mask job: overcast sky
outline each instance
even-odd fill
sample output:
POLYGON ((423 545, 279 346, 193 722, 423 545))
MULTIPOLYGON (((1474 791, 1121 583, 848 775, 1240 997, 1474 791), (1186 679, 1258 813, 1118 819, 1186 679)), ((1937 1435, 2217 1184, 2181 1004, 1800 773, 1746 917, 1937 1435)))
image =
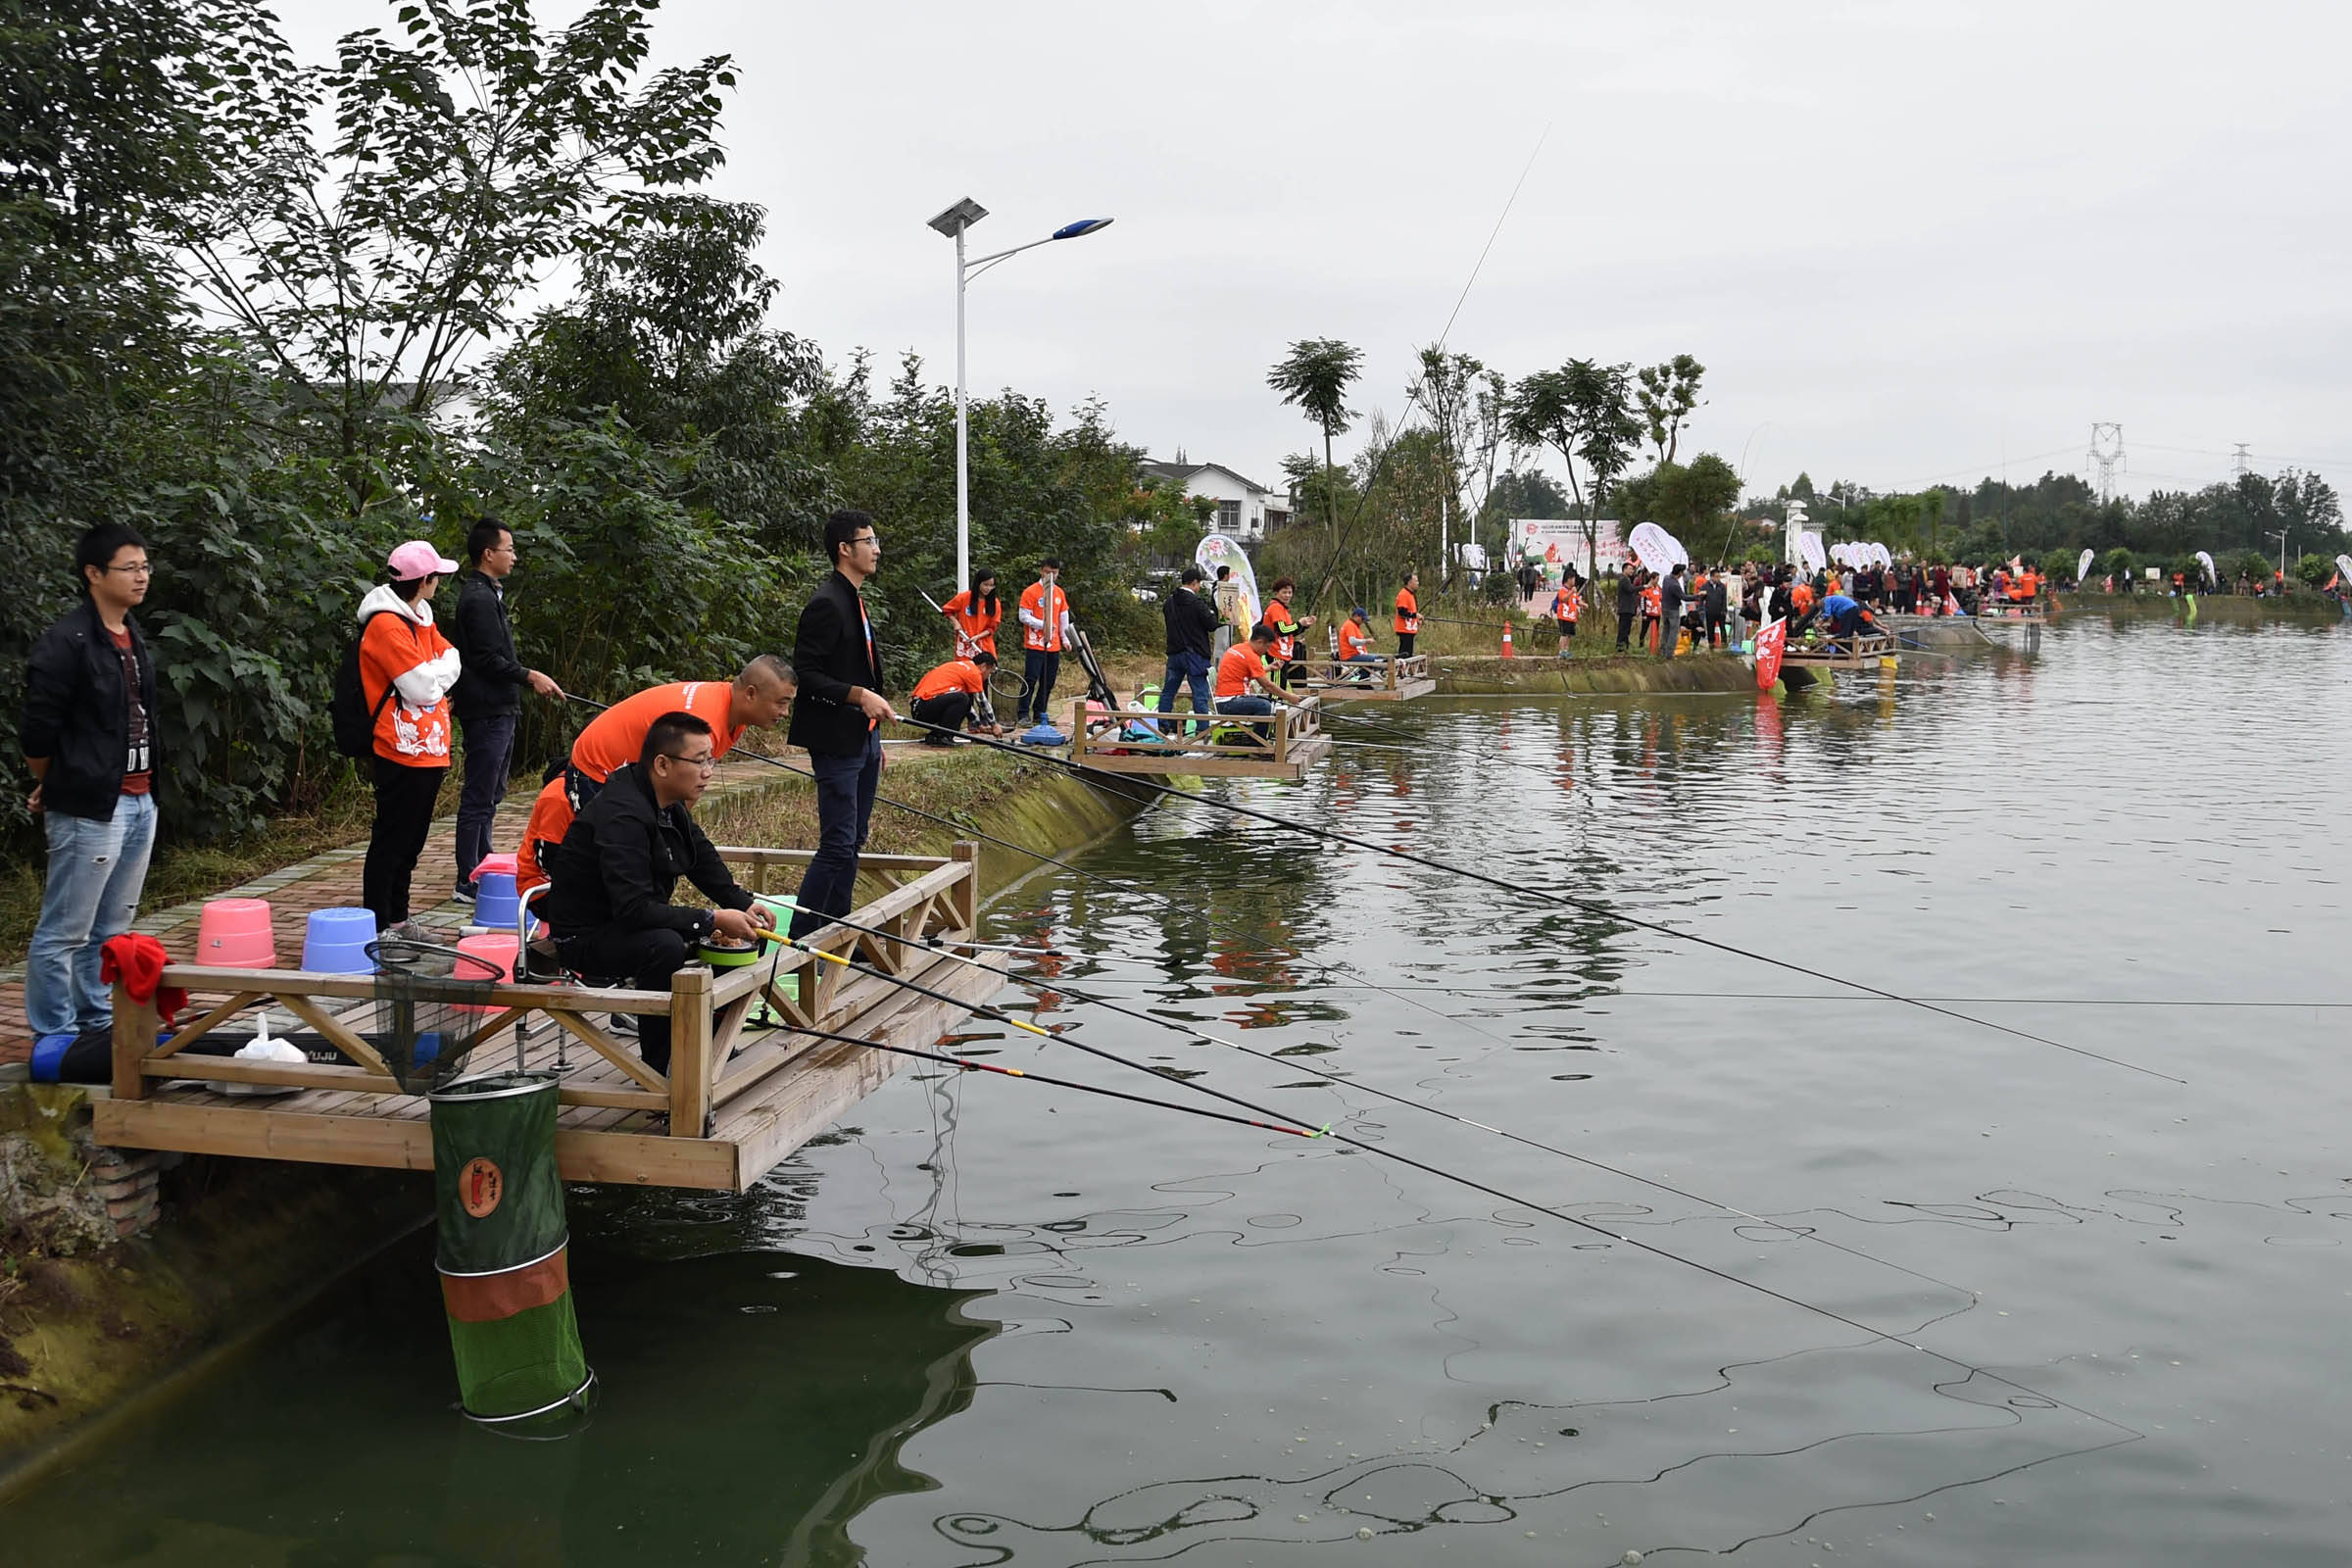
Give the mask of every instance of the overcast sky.
MULTIPOLYGON (((668 0, 655 23, 664 60, 731 52, 741 73, 717 192, 769 210, 766 263, 784 283, 777 322, 842 355, 918 351, 941 381, 953 379, 953 249, 924 220, 966 194, 993 212, 971 234, 976 252, 1024 242, 1077 217, 1114 217, 1105 232, 1017 258, 972 285, 971 381, 1070 404, 1100 393, 1122 435, 1158 456, 1221 462, 1266 483, 1312 433, 1263 386, 1266 369, 1295 338, 1334 335, 1367 351, 1358 407, 1400 413, 1413 348, 1440 335, 1540 137, 1543 146, 1447 339, 1513 377, 1575 356, 1647 363, 1689 351, 1708 367, 1707 397, 1683 449, 1719 451, 1763 491, 1804 470, 1885 489, 2082 470, 2092 420, 2122 422, 2131 491, 2223 478, 2237 441, 2265 471, 2295 464, 2352 481, 2346 53, 2352 11, 2340 5, 2023 4, 807 4, 668 0)), ((346 28, 389 18, 380 0, 281 0, 289 34, 315 59, 346 28)))

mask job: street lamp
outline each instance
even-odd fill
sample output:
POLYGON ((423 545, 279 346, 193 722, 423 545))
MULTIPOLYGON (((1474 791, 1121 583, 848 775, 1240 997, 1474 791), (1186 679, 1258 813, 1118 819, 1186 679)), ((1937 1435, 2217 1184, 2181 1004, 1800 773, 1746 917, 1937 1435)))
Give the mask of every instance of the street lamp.
POLYGON ((969 261, 965 254, 965 230, 988 215, 988 210, 966 197, 929 220, 929 226, 956 242, 956 592, 968 588, 970 572, 965 319, 965 287, 971 278, 1017 253, 1055 241, 1083 237, 1110 225, 1112 219, 1084 219, 1064 225, 1046 237, 969 261))

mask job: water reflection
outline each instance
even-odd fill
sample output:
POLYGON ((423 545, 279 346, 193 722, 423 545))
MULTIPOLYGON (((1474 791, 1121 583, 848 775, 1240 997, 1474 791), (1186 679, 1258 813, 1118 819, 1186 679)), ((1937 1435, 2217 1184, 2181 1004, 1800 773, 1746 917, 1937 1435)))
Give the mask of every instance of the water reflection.
POLYGON ((576 1200, 572 1271, 585 1340, 605 1384, 603 1401, 588 1429, 564 1443, 520 1443, 489 1435, 459 1418, 451 1401, 449 1354, 427 1244, 404 1244, 310 1315, 303 1327, 225 1368, 150 1425, 12 1501, 5 1517, 8 1561, 202 1567, 348 1564, 627 1565, 673 1562, 847 1564, 862 1560, 846 1528, 878 1498, 937 1486, 901 1461, 910 1437, 968 1406, 973 1394, 972 1348, 996 1330, 963 1311, 976 1293, 912 1285, 886 1268, 851 1266, 736 1245, 777 1217, 755 1199, 721 1200, 743 1213, 683 1224, 625 1202, 600 1218, 595 1200, 576 1200))

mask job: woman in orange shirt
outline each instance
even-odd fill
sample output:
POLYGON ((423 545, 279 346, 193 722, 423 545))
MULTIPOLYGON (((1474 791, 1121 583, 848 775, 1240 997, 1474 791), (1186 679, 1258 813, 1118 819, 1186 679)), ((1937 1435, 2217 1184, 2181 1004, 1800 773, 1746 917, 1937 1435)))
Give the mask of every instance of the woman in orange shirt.
POLYGON ((983 567, 974 571, 969 588, 956 595, 942 609, 956 635, 956 656, 968 661, 977 652, 997 655, 996 634, 1003 618, 1003 612, 997 590, 997 574, 983 567))
POLYGON ((387 560, 389 581, 373 586, 358 608, 360 687, 372 718, 375 811, 363 872, 363 904, 375 914, 378 932, 389 932, 410 920, 412 876, 428 835, 438 790, 451 763, 451 692, 460 674, 461 657, 434 625, 430 602, 441 578, 460 569, 427 542, 414 539, 396 548, 387 560))

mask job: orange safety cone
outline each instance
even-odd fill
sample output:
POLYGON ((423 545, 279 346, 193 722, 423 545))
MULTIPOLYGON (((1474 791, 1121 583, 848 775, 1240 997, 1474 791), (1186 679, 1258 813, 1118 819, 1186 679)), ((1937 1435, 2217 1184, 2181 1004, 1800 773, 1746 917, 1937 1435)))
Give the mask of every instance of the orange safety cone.
POLYGON ((1515 658, 1511 627, 1507 620, 1503 625, 1500 653, 1499 657, 1506 659, 1515 658))

